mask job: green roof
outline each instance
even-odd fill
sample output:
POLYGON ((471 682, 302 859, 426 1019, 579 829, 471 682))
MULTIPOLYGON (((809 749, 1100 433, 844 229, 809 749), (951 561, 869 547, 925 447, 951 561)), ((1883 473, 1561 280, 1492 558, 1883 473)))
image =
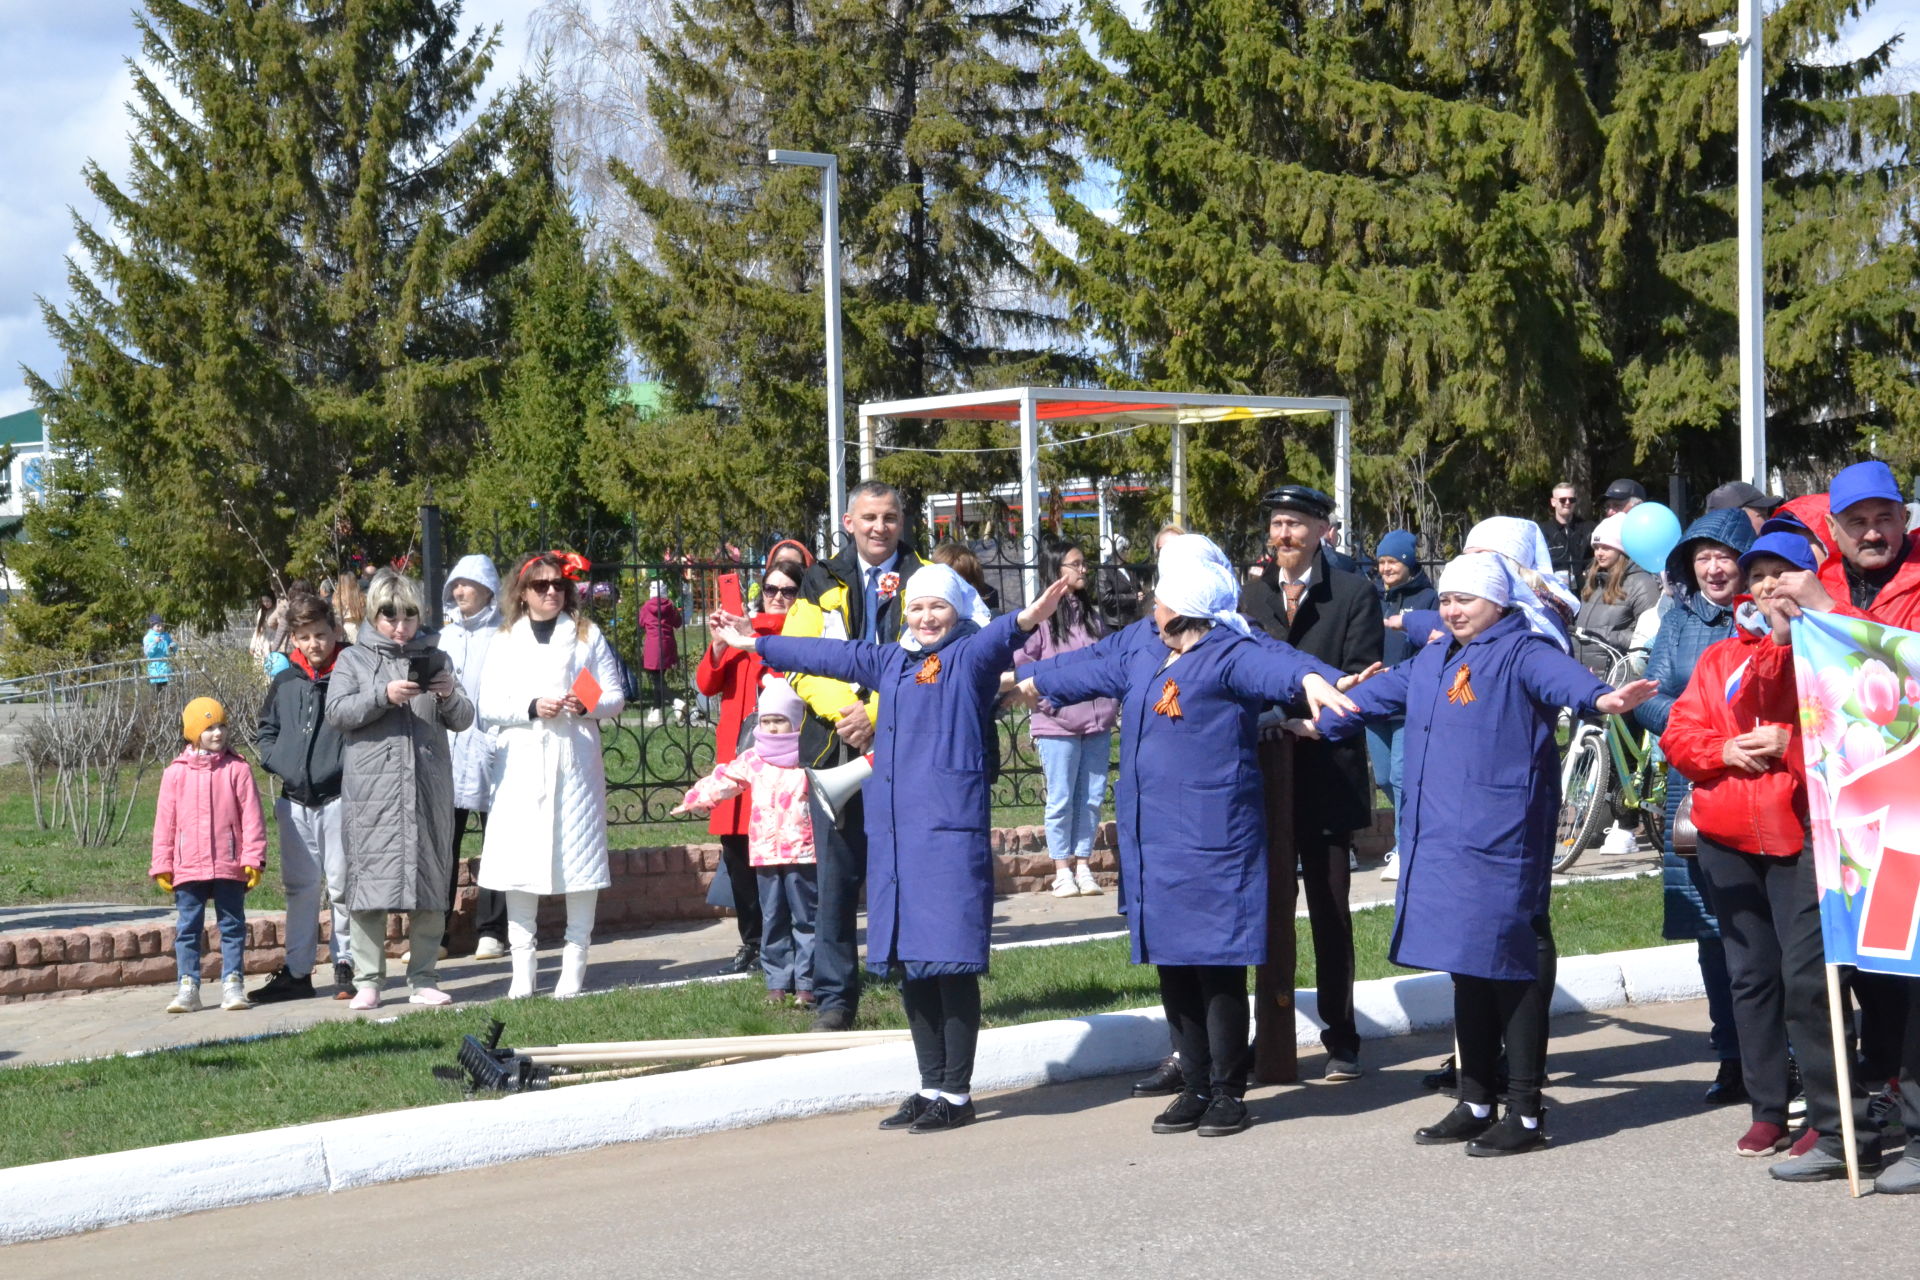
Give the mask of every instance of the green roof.
POLYGON ((658 414, 663 405, 664 388, 657 382, 634 382, 625 385, 615 392, 615 401, 632 405, 644 415, 658 414))
POLYGON ((24 445, 42 443, 44 430, 41 414, 38 409, 28 409, 0 418, 0 444, 24 445))

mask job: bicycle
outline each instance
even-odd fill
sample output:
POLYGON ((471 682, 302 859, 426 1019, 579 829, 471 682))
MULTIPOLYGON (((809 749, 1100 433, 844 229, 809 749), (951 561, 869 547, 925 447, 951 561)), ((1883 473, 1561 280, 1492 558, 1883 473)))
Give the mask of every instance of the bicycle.
MULTIPOLYGON (((1623 817, 1638 810, 1641 826, 1656 850, 1662 847, 1666 790, 1666 767, 1656 752, 1657 737, 1649 731, 1637 731, 1624 716, 1607 716, 1598 721, 1575 721, 1561 768, 1562 804, 1558 819, 1553 871, 1565 872, 1594 844, 1612 811, 1623 817)), ((1590 632, 1575 628, 1574 639, 1601 648, 1611 659, 1608 682, 1616 686, 1634 678, 1633 658, 1645 650, 1623 651, 1590 632)))

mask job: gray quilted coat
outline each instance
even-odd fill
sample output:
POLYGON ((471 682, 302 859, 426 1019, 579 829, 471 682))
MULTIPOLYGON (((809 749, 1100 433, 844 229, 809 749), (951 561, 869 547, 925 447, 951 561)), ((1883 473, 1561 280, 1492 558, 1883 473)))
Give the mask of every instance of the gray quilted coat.
POLYGON ((335 664, 325 713, 327 721, 343 734, 342 829, 347 868, 348 910, 446 910, 453 855, 453 786, 448 733, 470 727, 475 707, 456 681, 454 692, 443 701, 425 692, 402 708, 387 701, 386 684, 407 678, 409 658, 428 655, 432 673, 451 668, 449 659, 436 648, 437 634, 423 628, 404 647, 385 637, 370 620, 335 664))

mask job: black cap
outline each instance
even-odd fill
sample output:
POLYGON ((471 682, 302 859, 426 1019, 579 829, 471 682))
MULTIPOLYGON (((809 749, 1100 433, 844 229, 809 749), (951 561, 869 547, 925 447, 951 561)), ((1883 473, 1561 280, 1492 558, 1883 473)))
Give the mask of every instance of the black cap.
POLYGON ((1608 501, 1619 501, 1632 500, 1645 501, 1648 495, 1644 487, 1637 481, 1622 478, 1612 481, 1604 492, 1604 499, 1608 501))
POLYGON ((1334 508, 1333 499, 1323 492, 1308 486, 1300 485, 1283 485, 1264 494, 1261 500, 1263 506, 1270 510, 1288 510, 1298 512, 1325 521, 1330 521, 1334 508))
POLYGON ((1785 498, 1766 493, 1750 483, 1741 480, 1721 485, 1707 496, 1705 510, 1753 508, 1769 514, 1785 502, 1785 498))

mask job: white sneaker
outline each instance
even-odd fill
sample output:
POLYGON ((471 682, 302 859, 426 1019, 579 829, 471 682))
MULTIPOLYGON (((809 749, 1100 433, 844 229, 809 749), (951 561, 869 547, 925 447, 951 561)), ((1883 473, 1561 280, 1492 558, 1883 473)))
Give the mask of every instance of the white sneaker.
POLYGON ((1637 849, 1637 836, 1633 830, 1615 825, 1606 832, 1600 852, 1610 855, 1624 855, 1634 853, 1637 849))
POLYGON ((221 1006, 223 1010, 234 1011, 250 1009, 253 1005, 245 989, 243 976, 237 972, 223 976, 221 1006))
POLYGON ((1057 869, 1051 891, 1053 896, 1061 898, 1077 896, 1081 891, 1069 866, 1063 864, 1057 869))
POLYGON ((475 958, 501 958, 507 954, 507 947, 503 942, 495 938, 484 936, 479 939, 474 954, 475 958))
POLYGON ((1077 891, 1082 896, 1100 896, 1104 891, 1095 878, 1089 865, 1083 863, 1076 867, 1074 875, 1077 891))
POLYGON ((1356 853, 1350 849, 1349 852, 1349 873, 1360 870, 1360 865, 1358 861, 1356 853))
POLYGON ((1397 849, 1387 851, 1383 868, 1379 876, 1382 881, 1397 881, 1399 877, 1399 857, 1397 849))
POLYGON ((184 976, 179 979, 176 994, 166 1008, 166 1012, 174 1014, 198 1011, 202 1008, 200 993, 200 979, 189 976, 184 976))

